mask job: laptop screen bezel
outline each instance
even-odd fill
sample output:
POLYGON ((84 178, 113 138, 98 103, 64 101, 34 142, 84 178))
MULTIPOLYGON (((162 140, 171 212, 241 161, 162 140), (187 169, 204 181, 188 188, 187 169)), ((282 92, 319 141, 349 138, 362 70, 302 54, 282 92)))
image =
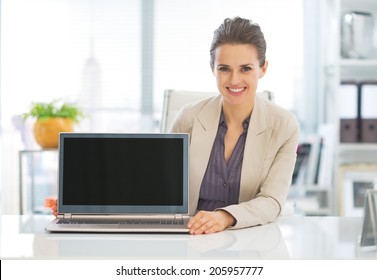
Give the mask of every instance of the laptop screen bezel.
POLYGON ((124 214, 180 214, 187 215, 189 206, 188 187, 188 172, 189 156, 188 152, 189 142, 189 135, 185 133, 88 133, 66 132, 61 132, 59 135, 59 165, 58 180, 59 184, 58 189, 58 214, 115 214, 119 215, 124 214), (64 186, 64 148, 65 150, 64 141, 69 138, 115 138, 119 139, 124 138, 138 138, 143 139, 147 138, 154 139, 183 139, 183 147, 182 151, 183 155, 183 199, 183 205, 127 205, 72 205, 64 204, 63 190, 64 186))

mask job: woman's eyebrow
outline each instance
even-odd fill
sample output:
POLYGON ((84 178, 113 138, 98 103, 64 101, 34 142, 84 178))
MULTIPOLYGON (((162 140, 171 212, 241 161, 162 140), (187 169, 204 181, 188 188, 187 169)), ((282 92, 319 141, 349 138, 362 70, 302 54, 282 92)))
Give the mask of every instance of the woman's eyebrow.
MULTIPOLYGON (((248 64, 243 64, 239 66, 240 68, 250 66, 255 66, 255 64, 253 63, 246 63, 248 64)), ((220 63, 222 64, 217 64, 217 67, 230 67, 229 65, 225 64, 220 63)))
POLYGON ((256 66, 252 63, 250 63, 246 64, 240 65, 240 67, 252 66, 256 66))
POLYGON ((219 64, 216 66, 220 67, 218 66, 225 67, 231 67, 229 65, 223 64, 219 64))

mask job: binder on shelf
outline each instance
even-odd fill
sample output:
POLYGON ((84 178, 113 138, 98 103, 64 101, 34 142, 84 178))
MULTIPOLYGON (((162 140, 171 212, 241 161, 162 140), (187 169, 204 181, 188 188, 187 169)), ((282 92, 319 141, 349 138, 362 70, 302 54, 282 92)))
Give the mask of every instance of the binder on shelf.
POLYGON ((360 100, 360 91, 359 86, 356 82, 352 81, 343 81, 340 86, 339 92, 340 92, 339 114, 340 118, 340 141, 344 143, 354 143, 359 142, 360 138, 360 100))
POLYGON ((360 130, 361 128, 361 137, 360 141, 366 143, 377 143, 377 81, 370 82, 364 82, 360 84, 361 94, 361 103, 360 107, 361 123, 360 130))
POLYGON ((343 81, 340 86, 339 93, 339 102, 340 100, 339 107, 339 115, 341 119, 357 119, 358 115, 358 97, 359 99, 358 92, 358 85, 356 82, 350 81, 343 81))
POLYGON ((358 123, 359 123, 358 119, 341 119, 340 122, 340 141, 343 143, 355 143, 359 141, 358 137, 359 133, 359 127, 358 123))
POLYGON ((377 119, 362 119, 361 122, 361 142, 366 143, 377 143, 377 119))
POLYGON ((370 82, 363 82, 360 84, 361 94, 361 107, 360 105, 361 110, 360 114, 362 119, 377 119, 377 81, 372 81, 370 82))

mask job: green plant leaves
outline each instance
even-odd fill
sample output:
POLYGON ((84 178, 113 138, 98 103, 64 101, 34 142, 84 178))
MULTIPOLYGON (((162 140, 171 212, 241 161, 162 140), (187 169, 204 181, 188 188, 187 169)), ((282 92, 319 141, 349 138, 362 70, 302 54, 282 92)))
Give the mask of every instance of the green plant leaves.
POLYGON ((58 100, 54 100, 54 101, 46 103, 41 102, 33 103, 29 112, 22 115, 25 121, 28 117, 34 117, 38 119, 45 119, 54 117, 71 118, 74 122, 78 122, 80 118, 84 117, 83 113, 75 104, 66 102, 62 103, 58 100))

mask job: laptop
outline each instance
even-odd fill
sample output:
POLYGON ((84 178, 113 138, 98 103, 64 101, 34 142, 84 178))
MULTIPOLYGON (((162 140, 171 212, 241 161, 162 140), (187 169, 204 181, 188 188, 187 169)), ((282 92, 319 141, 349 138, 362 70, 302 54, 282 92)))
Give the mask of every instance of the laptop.
POLYGON ((59 140, 59 164, 58 179, 59 183, 58 198, 58 216, 45 227, 48 232, 150 232, 187 233, 188 211, 189 206, 188 197, 188 152, 189 138, 188 134, 168 133, 74 133, 60 133, 59 140))

